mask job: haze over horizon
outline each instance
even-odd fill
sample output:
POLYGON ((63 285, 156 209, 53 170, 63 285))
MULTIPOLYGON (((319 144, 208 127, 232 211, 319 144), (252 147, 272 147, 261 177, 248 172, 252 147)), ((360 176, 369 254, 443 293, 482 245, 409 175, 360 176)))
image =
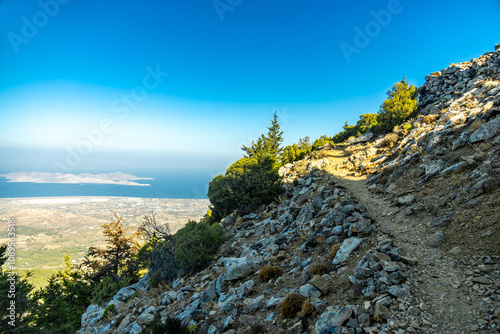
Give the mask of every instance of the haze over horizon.
POLYGON ((313 140, 325 134, 330 136, 341 130, 345 122, 355 123, 361 113, 377 113, 387 90, 404 75, 410 83, 420 86, 427 74, 448 66, 449 62, 466 61, 492 50, 500 35, 498 20, 500 5, 498 1, 486 0, 479 6, 466 6, 454 1, 376 1, 358 3, 321 1, 316 4, 280 1, 269 3, 262 1, 211 1, 191 3, 112 1, 66 1, 44 0, 29 3, 6 0, 0 2, 0 122, 3 126, 0 135, 0 172, 31 171, 47 172, 98 173, 122 171, 130 174, 138 170, 196 170, 216 174, 242 155, 240 148, 259 136, 276 110, 284 133, 286 145, 308 135, 313 140))

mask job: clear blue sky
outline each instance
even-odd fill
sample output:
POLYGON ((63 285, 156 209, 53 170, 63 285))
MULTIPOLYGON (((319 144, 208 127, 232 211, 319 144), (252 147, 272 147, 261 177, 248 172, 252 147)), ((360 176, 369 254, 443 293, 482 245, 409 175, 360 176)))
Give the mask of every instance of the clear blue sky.
POLYGON ((239 148, 257 137, 269 123, 274 111, 278 111, 285 134, 285 144, 290 144, 305 136, 314 139, 324 134, 332 135, 341 130, 344 121, 355 122, 360 114, 377 111, 388 89, 405 74, 409 82, 419 86, 424 82, 425 75, 448 66, 450 62, 466 61, 491 50, 500 39, 500 0, 481 0, 476 2, 407 0, 395 1, 307 1, 220 0, 192 1, 44 0, 38 1, 0 0, 0 170, 30 170, 51 171, 55 162, 73 168, 98 170, 103 169, 125 170, 138 166, 160 168, 222 168, 241 155, 239 148), (80 159, 67 156, 80 150, 80 159))

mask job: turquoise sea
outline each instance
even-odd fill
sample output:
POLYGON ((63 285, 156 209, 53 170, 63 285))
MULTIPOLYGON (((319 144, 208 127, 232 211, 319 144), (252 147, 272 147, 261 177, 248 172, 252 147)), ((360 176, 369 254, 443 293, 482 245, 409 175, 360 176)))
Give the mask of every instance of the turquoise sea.
POLYGON ((43 184, 19 182, 7 182, 5 178, 0 177, 0 198, 33 197, 76 196, 119 196, 128 197, 161 198, 207 199, 208 183, 213 177, 208 171, 201 171, 171 171, 167 172, 135 171, 129 173, 138 176, 147 177, 151 177, 155 180, 136 181, 140 183, 150 184, 150 186, 135 186, 96 184, 43 184))

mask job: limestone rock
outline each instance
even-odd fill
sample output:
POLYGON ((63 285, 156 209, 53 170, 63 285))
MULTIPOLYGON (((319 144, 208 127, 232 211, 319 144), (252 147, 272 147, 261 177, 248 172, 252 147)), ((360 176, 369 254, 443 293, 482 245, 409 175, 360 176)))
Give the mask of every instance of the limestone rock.
POLYGON ((344 325, 349 320, 353 313, 355 307, 351 305, 343 306, 338 312, 331 311, 327 311, 321 314, 319 319, 315 325, 315 333, 320 334, 325 334, 330 333, 330 330, 336 327, 344 325))
POLYGON ((287 329, 286 334, 298 334, 302 332, 303 330, 303 325, 302 320, 292 326, 287 329))
POLYGON ((398 298, 404 298, 410 295, 411 291, 410 292, 410 287, 406 285, 395 285, 387 288, 387 292, 394 296, 398 298))
POLYGON ((379 302, 377 302, 375 303, 374 314, 374 318, 377 319, 383 319, 387 320, 388 319, 392 316, 392 312, 389 309, 379 302))
POLYGON ((352 237, 345 240, 344 241, 338 251, 335 257, 332 261, 332 265, 337 265, 347 260, 347 259, 354 250, 361 244, 362 240, 362 239, 356 237, 352 237))
POLYGON ((311 284, 304 284, 306 285, 302 285, 299 289, 299 293, 305 297, 308 298, 317 298, 321 296, 321 291, 311 284))
POLYGON ((200 301, 203 303, 207 303, 213 300, 217 297, 216 286, 216 281, 212 281, 209 285, 207 289, 202 293, 200 297, 200 301))
POLYGON ((327 294, 329 289, 328 286, 328 280, 327 280, 321 276, 315 276, 308 282, 312 285, 321 291, 322 294, 327 294))
POLYGON ((412 204, 415 200, 415 197, 412 195, 408 195, 406 196, 405 196, 398 198, 398 204, 407 206, 412 204))
POLYGON ((215 326, 213 325, 211 325, 208 329, 206 333, 209 334, 218 334, 219 332, 215 326))
POLYGON ((262 258, 225 258, 225 266, 226 272, 225 279, 230 281, 231 280, 235 280, 243 278, 254 272, 261 267, 262 263, 262 258))
POLYGON ((271 297, 267 303, 266 304, 266 308, 274 307, 282 302, 284 298, 281 298, 271 297))
POLYGON ((496 118, 482 125, 481 127, 471 134, 470 138, 470 142, 473 143, 489 139, 495 136, 500 129, 500 118, 496 118))
POLYGON ((444 231, 440 231, 433 234, 427 238, 427 244, 431 247, 436 248, 438 247, 446 241, 446 235, 444 231))

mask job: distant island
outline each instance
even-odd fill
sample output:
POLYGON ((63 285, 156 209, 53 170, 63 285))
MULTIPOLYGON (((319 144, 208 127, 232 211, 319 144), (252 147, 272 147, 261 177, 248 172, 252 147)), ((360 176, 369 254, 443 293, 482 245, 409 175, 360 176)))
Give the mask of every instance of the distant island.
POLYGON ((11 172, 13 173, 1 174, 0 176, 6 178, 10 182, 20 182, 43 183, 77 184, 108 184, 134 186, 150 186, 150 184, 146 184, 135 182, 133 181, 144 180, 154 180, 153 178, 147 177, 139 177, 126 173, 120 172, 101 174, 92 174, 86 173, 78 174, 41 172, 11 172))

